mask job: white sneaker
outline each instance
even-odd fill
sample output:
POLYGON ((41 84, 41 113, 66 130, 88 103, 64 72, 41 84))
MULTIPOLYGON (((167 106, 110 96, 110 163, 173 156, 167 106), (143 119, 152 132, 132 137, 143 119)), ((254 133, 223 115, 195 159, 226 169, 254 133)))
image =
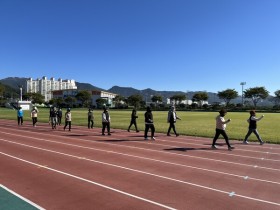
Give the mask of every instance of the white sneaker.
POLYGON ((248 141, 243 141, 243 144, 249 144, 248 141))
POLYGON ((212 149, 216 149, 218 148, 214 145, 212 145, 211 147, 212 149))
POLYGON ((150 138, 153 140, 156 140, 155 137, 150 138))

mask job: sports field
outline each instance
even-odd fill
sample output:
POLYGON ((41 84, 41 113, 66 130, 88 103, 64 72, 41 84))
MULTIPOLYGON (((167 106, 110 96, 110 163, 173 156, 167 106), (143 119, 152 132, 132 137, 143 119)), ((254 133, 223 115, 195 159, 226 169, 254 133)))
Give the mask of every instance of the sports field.
MULTIPOLYGON (((177 120, 176 127, 177 131, 182 135, 206 137, 211 138, 214 136, 215 128, 215 118, 218 114, 218 112, 201 112, 179 111, 177 113, 182 120, 177 120)), ((258 130, 263 140, 270 143, 280 143, 279 127, 280 115, 279 113, 257 113, 257 117, 263 114, 266 116, 262 120, 258 122, 258 130)), ((243 112, 228 112, 224 119, 230 118, 232 121, 227 126, 227 132, 230 139, 235 140, 243 140, 248 128, 247 120, 249 116, 249 113, 243 112)), ((114 110, 110 110, 111 120, 111 128, 126 129, 130 122, 130 118, 131 110, 114 110)), ((153 111, 156 133, 166 133, 169 125, 167 122, 167 111, 153 111)), ((72 122, 73 126, 78 125, 82 125, 87 126, 87 109, 72 109, 72 122)), ((0 108, 0 118, 5 119, 16 119, 16 111, 14 110, 4 108, 0 108)), ((43 122, 48 122, 49 116, 49 109, 43 108, 39 108, 38 123, 43 122)), ((138 111, 138 117, 137 123, 140 130, 144 131, 144 111, 138 111)), ((94 110, 95 122, 95 127, 101 127, 101 116, 102 110, 94 110)), ((24 121, 31 121, 30 114, 29 112, 25 111, 24 121)), ((257 138, 252 134, 250 137, 249 141, 257 141, 257 138)), ((63 112, 65 112, 64 108, 63 112)))

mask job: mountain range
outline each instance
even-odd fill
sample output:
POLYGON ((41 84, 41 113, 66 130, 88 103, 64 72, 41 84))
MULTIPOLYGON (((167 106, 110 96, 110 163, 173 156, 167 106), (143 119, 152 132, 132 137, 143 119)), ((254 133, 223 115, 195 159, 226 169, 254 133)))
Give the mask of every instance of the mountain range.
MULTIPOLYGON (((143 98, 147 102, 151 101, 151 97, 154 95, 158 95, 162 96, 164 102, 166 102, 167 98, 169 98, 175 95, 182 94, 186 94, 187 98, 187 99, 191 100, 194 94, 201 91, 191 91, 187 92, 179 91, 162 91, 154 90, 149 88, 141 90, 136 89, 131 87, 126 87, 114 86, 107 90, 99 87, 98 87, 91 85, 93 84, 76 82, 77 88, 79 90, 100 90, 109 92, 117 94, 126 97, 128 97, 135 94, 140 94, 143 98)), ((22 86, 23 88, 23 92, 25 91, 26 85, 26 80, 29 78, 9 77, 6 78, 2 79, 1 78, 0 83, 14 90, 15 94, 19 94, 19 87, 22 86)), ((210 104, 223 102, 223 100, 220 100, 216 93, 211 92, 207 92, 208 96, 208 103, 210 104)), ((274 104, 269 100, 271 96, 266 100, 263 101, 262 105, 266 105, 270 106, 274 104)), ((235 99, 230 102, 232 103, 241 103, 242 99, 241 96, 240 96, 235 99)))

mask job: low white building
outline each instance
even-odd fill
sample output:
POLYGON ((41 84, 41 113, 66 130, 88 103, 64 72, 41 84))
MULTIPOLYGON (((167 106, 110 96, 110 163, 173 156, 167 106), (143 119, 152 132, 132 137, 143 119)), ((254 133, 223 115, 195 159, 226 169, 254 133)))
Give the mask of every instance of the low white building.
MULTIPOLYGON (((106 99, 106 105, 109 105, 110 107, 114 107, 113 99, 118 95, 116 94, 104 91, 98 90, 90 90, 92 91, 88 91, 91 95, 91 104, 96 107, 97 107, 97 105, 96 100, 100 98, 106 99)), ((68 97, 74 97, 77 95, 78 91, 79 90, 74 89, 70 89, 68 90, 58 90, 52 91, 52 94, 54 99, 60 98, 64 99, 68 97)))

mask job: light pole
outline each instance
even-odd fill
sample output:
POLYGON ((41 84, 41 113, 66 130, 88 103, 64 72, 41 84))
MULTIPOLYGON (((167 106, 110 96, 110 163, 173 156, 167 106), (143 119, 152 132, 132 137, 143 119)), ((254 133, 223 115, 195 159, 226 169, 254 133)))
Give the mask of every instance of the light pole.
POLYGON ((246 85, 246 82, 241 82, 240 84, 242 87, 242 107, 244 105, 243 98, 243 86, 246 85))

